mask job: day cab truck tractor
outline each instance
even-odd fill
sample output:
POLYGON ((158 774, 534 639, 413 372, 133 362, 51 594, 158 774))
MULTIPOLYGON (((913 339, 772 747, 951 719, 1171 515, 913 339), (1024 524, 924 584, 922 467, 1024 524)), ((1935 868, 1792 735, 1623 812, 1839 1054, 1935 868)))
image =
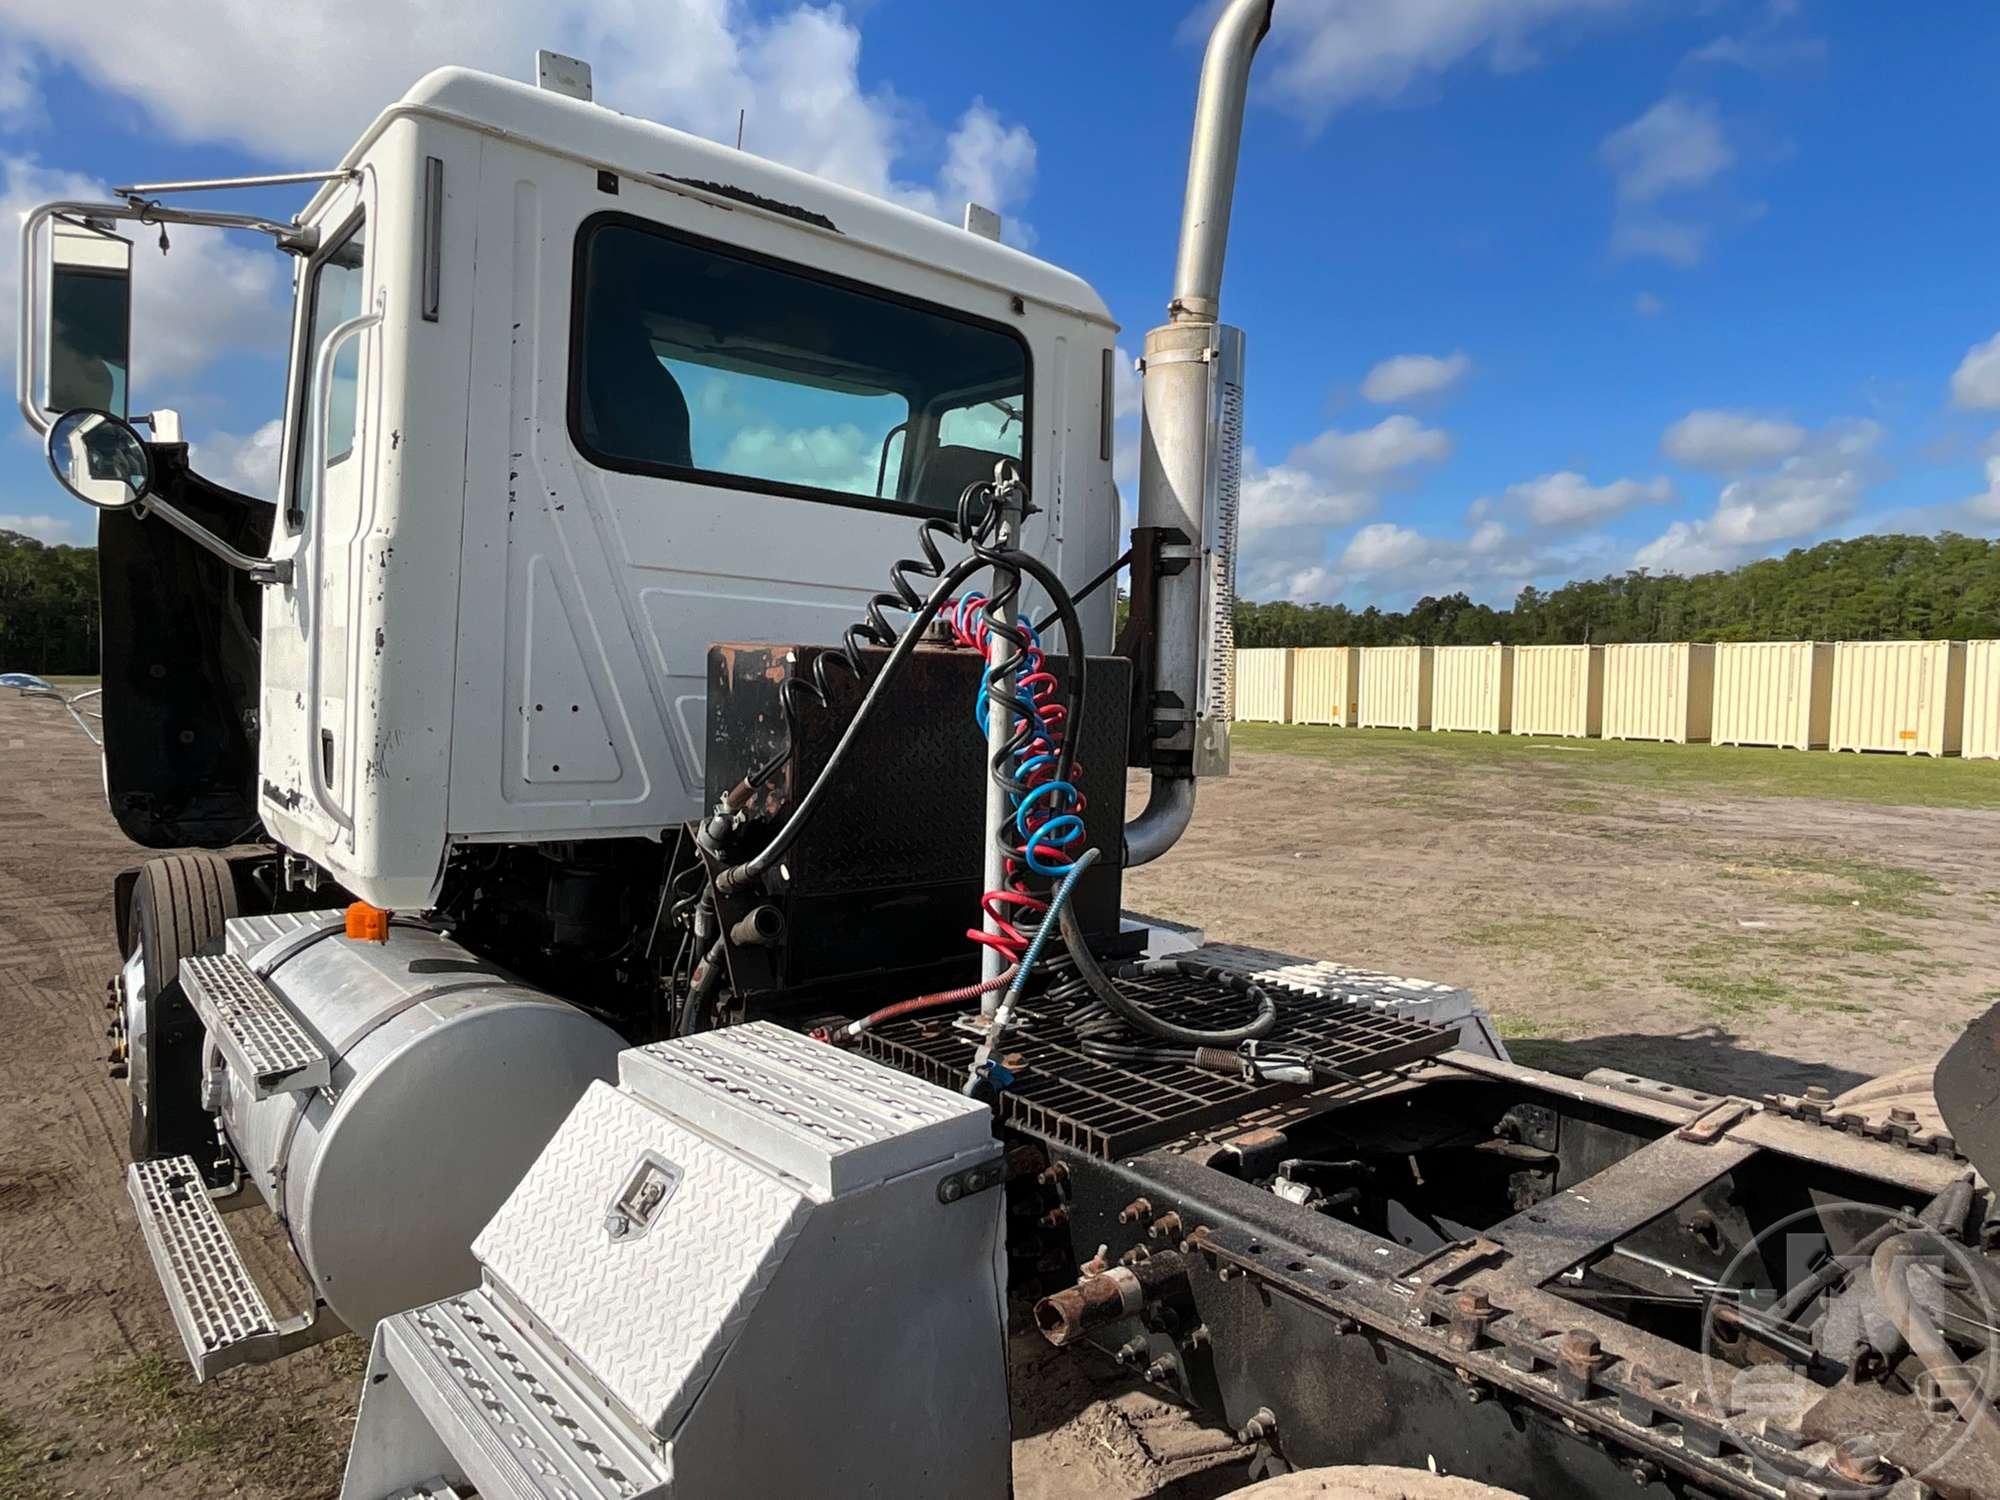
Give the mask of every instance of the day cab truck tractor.
POLYGON ((1990 1077, 1976 1046, 1939 1070, 1936 1117, 1709 1095, 1616 1072, 1574 1080, 1514 1065, 1462 991, 1221 942, 1122 910, 1123 871, 1167 854, 1191 821, 1199 779, 1228 773, 1233 582, 1246 345, 1219 317, 1223 261, 1250 70, 1274 0, 1226 0, 1206 49, 1168 320, 1145 337, 1138 524, 1126 538, 1111 468, 1116 325, 1085 281, 1001 243, 976 205, 959 227, 594 104, 585 64, 544 52, 532 85, 449 67, 420 79, 326 172, 127 187, 107 201, 46 203, 22 223, 19 400, 61 483, 99 512, 105 785, 119 827, 157 854, 119 878, 113 1062, 130 1088, 133 1203, 191 1363, 203 1379, 350 1330, 372 1340, 344 1496, 1005 1495, 1009 1298, 1057 1346, 1095 1349, 1238 1437, 1250 1474, 1400 1465, 1402 1494, 1466 1477, 1535 1495, 1998 1494, 1990 1077), (197 472, 172 411, 128 414, 129 232, 256 234, 293 264, 293 322, 276 501, 241 495, 197 472), (235 1249, 235 1211, 276 1219, 308 1294, 284 1313, 235 1249), (311 189, 289 218, 208 208, 212 191, 311 189), (1130 618, 1115 637, 1111 578, 1129 565, 1130 618), (1144 804, 1127 816, 1126 769, 1148 773, 1144 804))

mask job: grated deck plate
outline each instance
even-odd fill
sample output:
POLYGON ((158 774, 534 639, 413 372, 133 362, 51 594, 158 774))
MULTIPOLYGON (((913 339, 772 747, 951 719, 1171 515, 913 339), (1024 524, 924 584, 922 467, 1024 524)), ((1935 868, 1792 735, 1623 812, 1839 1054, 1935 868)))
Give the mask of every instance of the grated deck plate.
MULTIPOLYGON (((1082 1052, 1077 1032, 1058 1016, 1027 1012, 1005 1036, 1000 1050, 1016 1080, 1002 1096, 1002 1119, 1010 1126, 1104 1158, 1121 1157, 1309 1091, 1304 1085, 1252 1082, 1183 1064, 1103 1062, 1082 1052)), ((1457 1045, 1456 1030, 1408 1019, 1333 995, 1280 991, 1280 1026, 1262 1046, 1270 1052, 1300 1051, 1355 1076, 1380 1073, 1436 1055, 1457 1045)), ((963 1083, 977 1043, 944 1015, 900 1020, 863 1035, 860 1048, 883 1061, 949 1088, 963 1083)), ((1252 1003, 1206 979, 1186 975, 1118 981, 1161 1019, 1216 1030, 1244 1023, 1252 1013, 1252 1003)))

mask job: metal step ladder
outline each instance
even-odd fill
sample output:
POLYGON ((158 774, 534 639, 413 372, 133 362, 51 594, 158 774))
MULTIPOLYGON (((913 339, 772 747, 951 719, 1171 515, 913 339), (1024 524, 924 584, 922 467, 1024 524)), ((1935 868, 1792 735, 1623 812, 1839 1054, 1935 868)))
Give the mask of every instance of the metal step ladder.
POLYGON ((342 1494, 374 1496, 412 1468, 453 1475, 483 1500, 632 1500, 658 1493, 667 1481, 661 1464, 616 1425, 586 1403, 573 1378, 546 1357, 483 1288, 387 1319, 377 1326, 358 1423, 366 1424, 372 1441, 355 1443, 342 1494))
POLYGON ((215 956, 183 958, 178 974, 184 993, 234 1073, 246 1081, 258 1099, 327 1086, 330 1080, 330 1058, 280 995, 236 955, 227 953, 215 956))
POLYGON ((198 1382, 239 1364, 268 1362, 345 1331, 338 1318, 322 1305, 297 1317, 281 1319, 274 1314, 252 1278, 207 1191, 198 1166, 190 1156, 139 1162, 128 1167, 128 1185, 141 1229, 198 1382))

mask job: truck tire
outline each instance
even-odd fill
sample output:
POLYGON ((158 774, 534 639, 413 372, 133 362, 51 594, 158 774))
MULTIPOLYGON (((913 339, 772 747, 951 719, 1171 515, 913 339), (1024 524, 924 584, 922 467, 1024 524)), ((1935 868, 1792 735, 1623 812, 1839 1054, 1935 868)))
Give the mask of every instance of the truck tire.
POLYGON ((131 1104, 130 1147, 133 1161, 191 1153, 204 1163, 214 1150, 213 1124, 199 1102, 203 1029, 178 984, 180 962, 223 938, 224 922, 239 911, 228 863, 213 853, 198 851, 149 859, 142 865, 132 891, 128 929, 134 948, 127 954, 123 1019, 128 1057, 128 1089, 131 1104))

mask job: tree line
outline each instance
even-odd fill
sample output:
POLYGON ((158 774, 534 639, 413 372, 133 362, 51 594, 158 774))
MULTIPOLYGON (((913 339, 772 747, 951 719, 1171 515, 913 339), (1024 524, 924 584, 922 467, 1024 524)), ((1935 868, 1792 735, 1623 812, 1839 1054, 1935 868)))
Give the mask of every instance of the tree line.
POLYGON ((49 544, 0 528, 0 671, 17 671, 45 675, 94 675, 100 670, 97 559, 95 548, 49 544))
POLYGON ((1241 647, 1608 643, 1666 641, 1941 639, 2000 638, 2000 543, 1947 532, 1937 536, 1877 535, 1827 542, 1728 570, 1686 576, 1639 571, 1569 582, 1549 591, 1527 586, 1507 609, 1475 603, 1463 592, 1421 598, 1407 611, 1314 604, 1238 602, 1235 614, 1235 640, 1241 647))
MULTIPOLYGON (((1421 598, 1407 611, 1239 601, 1235 616, 1237 644, 1246 647, 1334 645, 1566 644, 1658 641, 2000 638, 2000 543, 1946 532, 1936 537, 1889 535, 1828 542, 1729 570, 1686 576, 1635 572, 1570 582, 1551 590, 1524 588, 1507 609, 1475 603, 1462 592, 1421 598)), ((96 549, 48 544, 0 529, 0 671, 87 675, 99 670, 96 549)))

